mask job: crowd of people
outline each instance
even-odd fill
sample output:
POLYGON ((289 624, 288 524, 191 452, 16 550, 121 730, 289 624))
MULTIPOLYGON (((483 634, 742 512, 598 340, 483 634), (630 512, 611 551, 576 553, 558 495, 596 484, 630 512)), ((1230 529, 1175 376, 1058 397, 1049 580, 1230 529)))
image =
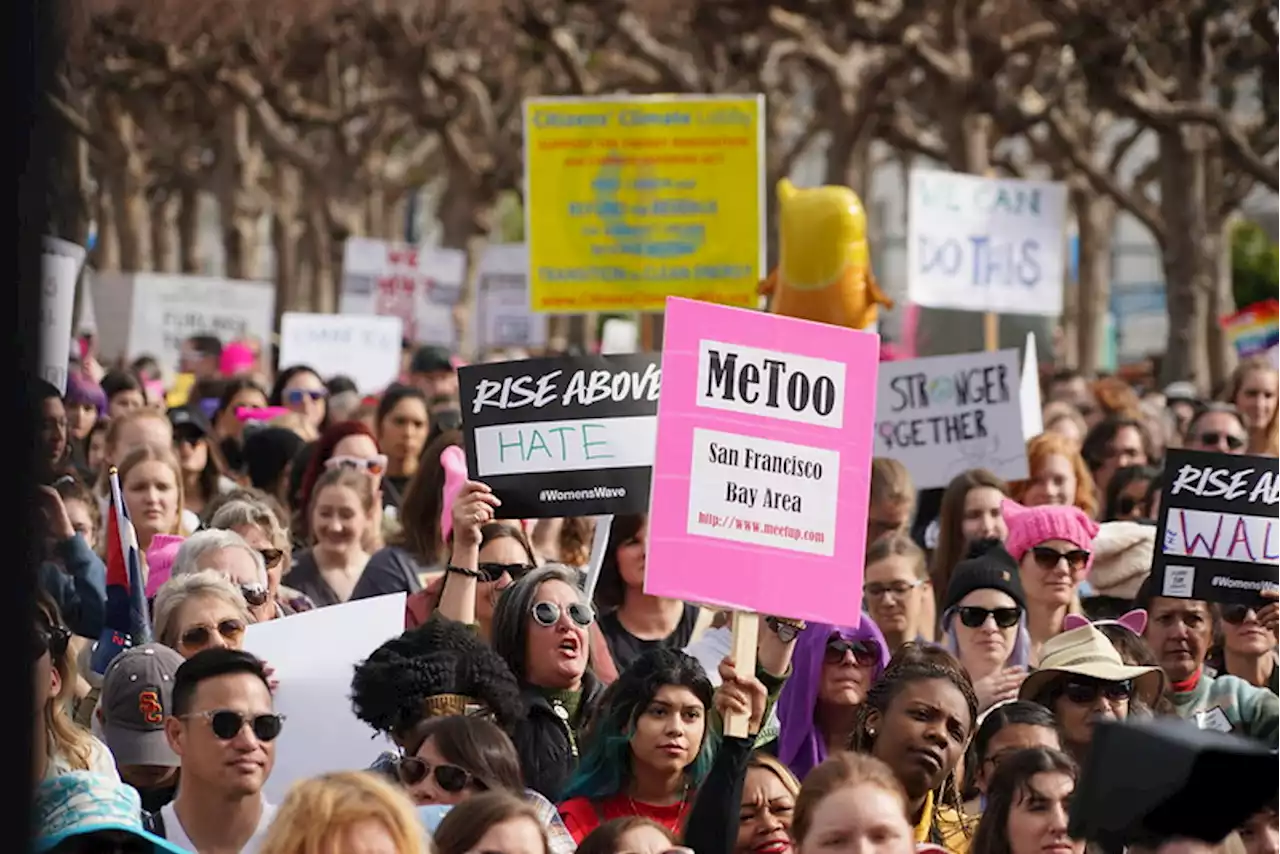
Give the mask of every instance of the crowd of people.
MULTIPOLYGON (((730 615, 645 593, 647 518, 614 518, 592 596, 582 591, 593 538, 592 519, 499 520, 500 498, 484 482, 460 480, 452 464, 463 444, 456 358, 436 348, 407 349, 402 381, 368 399, 348 380, 290 364, 268 377, 253 346, 200 335, 185 343, 180 371, 193 377, 183 401, 169 400, 154 359, 104 371, 92 358, 73 366, 66 392, 42 386, 43 500, 48 542, 34 618, 37 848, 42 851, 167 851, 206 854, 664 854, 869 854, 1080 854, 1087 843, 1068 835, 1068 809, 1100 721, 1164 717, 1276 747, 1279 732, 1276 591, 1248 607, 1161 596, 1150 580, 1166 448, 1277 455, 1277 372, 1268 361, 1246 360, 1212 401, 1182 383, 1158 391, 1064 371, 1044 378, 1043 432, 1026 443, 1030 477, 1011 484, 980 468, 962 473, 944 489, 917 490, 901 461, 872 459, 862 617, 857 626, 807 623, 785 614, 762 616, 754 669, 729 657, 730 615), (275 712, 272 668, 242 648, 248 626, 400 591, 407 595, 403 630, 354 668, 349 695, 355 715, 386 740, 364 766, 295 782, 279 804, 264 797, 280 732, 298 723, 275 712), (109 608, 105 568, 113 472, 138 541, 153 639, 101 660, 109 608), (725 734, 728 717, 747 718, 746 737, 725 734)), ((1260 790, 1270 801, 1220 842, 1193 850, 1277 854, 1276 778, 1221 782, 1260 790)))

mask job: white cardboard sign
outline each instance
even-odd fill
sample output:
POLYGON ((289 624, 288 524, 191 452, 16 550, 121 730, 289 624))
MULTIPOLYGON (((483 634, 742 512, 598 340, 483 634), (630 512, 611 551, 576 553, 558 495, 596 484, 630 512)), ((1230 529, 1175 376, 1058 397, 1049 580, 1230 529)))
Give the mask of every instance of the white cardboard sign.
POLYGON ((279 361, 281 369, 296 365, 308 365, 327 378, 341 374, 352 379, 362 394, 379 392, 395 381, 400 373, 402 333, 402 321, 397 317, 285 312, 281 318, 279 361))
POLYGON ((1022 373, 1017 349, 936 357, 881 363, 879 369, 874 456, 895 458, 906 465, 918 490, 944 486, 955 476, 971 468, 983 468, 1008 481, 1029 476, 1022 422, 1021 395, 1022 373))
POLYGON ((77 281, 86 256, 86 249, 68 241, 46 236, 43 241, 41 281, 42 296, 40 314, 40 376, 52 384, 65 394, 72 333, 72 325, 77 281))
POLYGON ((516 348, 532 350, 545 348, 547 340, 547 315, 531 312, 530 305, 527 246, 522 244, 491 244, 485 247, 477 267, 476 345, 481 355, 490 349, 516 348))
POLYGON ((393 316, 401 318, 405 337, 414 343, 435 345, 451 349, 456 348, 457 336, 454 307, 460 299, 466 272, 466 254, 458 250, 424 247, 354 236, 345 242, 339 312, 343 314, 393 316))

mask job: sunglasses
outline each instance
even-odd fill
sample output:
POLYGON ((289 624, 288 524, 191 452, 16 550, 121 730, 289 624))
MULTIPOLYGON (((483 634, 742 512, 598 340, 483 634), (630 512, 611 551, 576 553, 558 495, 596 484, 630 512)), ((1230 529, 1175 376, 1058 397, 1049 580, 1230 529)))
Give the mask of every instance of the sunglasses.
POLYGON ((270 595, 267 586, 257 583, 252 584, 239 584, 238 587, 247 604, 251 607, 260 607, 266 604, 270 595))
POLYGON ((1256 620, 1256 611, 1252 606, 1246 605, 1234 604, 1232 605, 1221 605, 1220 611, 1223 621, 1233 625, 1242 625, 1252 611, 1256 620))
POLYGON ((505 575, 509 575, 513 581, 517 581, 529 572, 536 568, 530 564, 508 564, 489 562, 478 563, 478 570, 481 574, 480 581, 487 583, 497 582, 505 575))
POLYGON ((263 559, 266 568, 271 569, 276 567, 280 562, 284 556, 283 550, 272 548, 265 548, 257 550, 263 559))
POLYGON ((1087 565, 1090 557, 1090 552, 1082 549, 1075 549, 1065 552, 1060 552, 1055 549, 1043 546, 1035 546, 1032 551, 1036 564, 1043 570, 1047 571, 1056 568, 1060 561, 1065 560, 1070 571, 1074 573, 1082 571, 1087 565))
POLYGON ((923 583, 920 579, 913 582, 897 581, 889 583, 869 583, 864 586, 864 596, 868 598, 882 598, 888 594, 892 594, 899 599, 923 583))
POLYGON ((994 619, 996 626, 1002 629, 1007 629, 1016 625, 1021 617, 1021 609, 1016 607, 997 608, 991 609, 975 606, 962 606, 955 609, 955 613, 959 616, 961 623, 968 628, 977 629, 984 625, 989 617, 994 619))
POLYGON ((1114 681, 1094 679, 1085 677, 1071 677, 1064 682, 1060 694, 1073 703, 1081 705, 1093 704, 1101 696, 1111 701, 1128 700, 1132 695, 1132 684, 1131 680, 1114 681))
POLYGON ((70 631, 65 627, 60 625, 54 626, 36 625, 34 631, 33 660, 37 660, 47 653, 50 655, 51 659, 59 659, 66 653, 71 635, 70 631))
POLYGON ((283 392, 283 398, 287 405, 297 405, 302 403, 307 400, 313 401, 320 401, 325 399, 329 396, 327 390, 321 389, 290 389, 283 392))
POLYGON ((260 742, 270 742, 279 736, 285 719, 284 715, 271 713, 249 716, 233 710, 215 710, 193 713, 184 717, 200 717, 207 720, 214 735, 221 740, 226 741, 236 738, 247 724, 255 736, 260 742))
POLYGON ((1234 451, 1243 449, 1245 446, 1245 440, 1233 434, 1214 431, 1206 431, 1198 435, 1198 440, 1200 444, 1208 446, 1217 446, 1224 441, 1227 448, 1234 451))
POLYGON ((470 784, 475 782, 478 789, 485 789, 470 773, 459 767, 447 764, 431 765, 416 756, 402 756, 396 764, 396 773, 401 782, 407 786, 416 785, 433 775, 435 784, 442 790, 449 793, 457 793, 462 791, 470 784))
POLYGON ((339 468, 356 471, 361 471, 373 476, 383 475, 387 469, 388 459, 385 455, 380 454, 370 458, 347 456, 337 456, 329 458, 325 463, 326 469, 331 470, 339 468))
POLYGON ((856 665, 863 667, 869 667, 875 665, 879 659, 879 646, 873 642, 863 641, 850 641, 836 637, 829 640, 826 645, 824 655, 824 664, 835 665, 842 663, 845 659, 847 654, 852 653, 856 665))
POLYGON ((180 644, 187 647, 204 647, 210 642, 213 633, 215 632, 228 642, 235 642, 243 635, 246 629, 246 625, 243 621, 236 619, 228 619, 219 622, 216 626, 203 625, 190 627, 180 635, 180 644))
MULTIPOLYGON (((565 612, 559 604, 547 601, 534 603, 531 611, 534 621, 542 627, 553 627, 559 622, 561 615, 565 612)), ((594 612, 589 605, 574 602, 567 607, 567 613, 572 622, 580 628, 585 628, 591 625, 595 618, 594 612)))

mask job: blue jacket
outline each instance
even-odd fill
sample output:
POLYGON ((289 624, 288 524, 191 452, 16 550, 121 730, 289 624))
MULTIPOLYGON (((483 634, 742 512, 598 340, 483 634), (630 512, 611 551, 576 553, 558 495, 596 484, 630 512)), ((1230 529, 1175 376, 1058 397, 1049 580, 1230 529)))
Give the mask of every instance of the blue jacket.
POLYGON ((106 568, 102 561, 78 534, 55 544, 54 549, 62 564, 52 561, 44 562, 39 568, 39 583, 42 589, 54 599, 67 626, 74 634, 96 640, 100 637, 105 624, 106 568))

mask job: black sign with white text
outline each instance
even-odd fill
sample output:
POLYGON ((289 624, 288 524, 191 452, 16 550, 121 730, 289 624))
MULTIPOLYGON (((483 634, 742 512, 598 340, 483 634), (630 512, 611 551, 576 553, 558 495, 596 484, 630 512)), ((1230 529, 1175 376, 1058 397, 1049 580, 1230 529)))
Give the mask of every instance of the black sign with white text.
POLYGON ((544 358, 467 366, 459 369, 464 432, 469 476, 489 485, 503 502, 496 515, 501 518, 536 518, 647 513, 656 438, 656 412, 661 383, 660 354, 629 354, 625 355, 544 358))
POLYGON ((1171 449, 1167 453, 1153 568, 1156 595, 1226 603, 1257 604, 1261 590, 1276 587, 1280 555, 1280 525, 1276 519, 1280 501, 1279 460, 1273 458, 1171 449))

